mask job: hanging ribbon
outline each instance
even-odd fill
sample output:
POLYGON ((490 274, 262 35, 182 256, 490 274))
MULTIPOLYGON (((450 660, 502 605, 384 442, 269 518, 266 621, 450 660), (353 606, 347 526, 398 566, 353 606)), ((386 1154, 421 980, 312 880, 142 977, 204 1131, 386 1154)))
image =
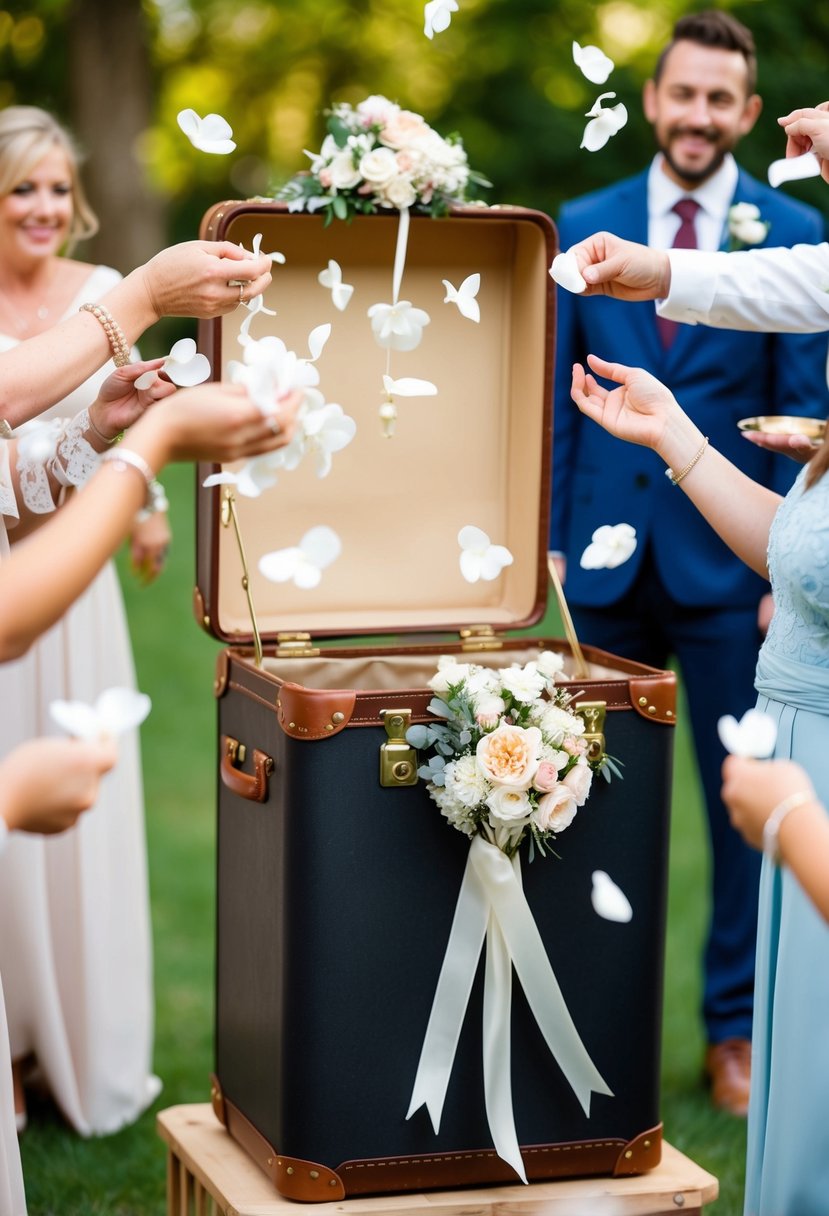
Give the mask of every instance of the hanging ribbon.
POLYGON ((566 1005, 523 890, 518 854, 511 858, 478 834, 472 841, 448 943, 431 1010, 406 1119, 425 1104, 437 1134, 457 1046, 483 943, 487 939, 483 1008, 483 1065, 487 1119, 497 1154, 513 1168, 523 1182, 527 1181, 516 1133, 511 1092, 510 1046, 511 1036, 511 979, 513 966, 530 1007, 551 1052, 568 1081, 588 1118, 592 1092, 613 1096, 583 1045, 566 1005))
POLYGON ((399 221, 393 270, 392 295, 392 304, 397 305, 405 264, 409 229, 410 213, 408 208, 400 208, 399 213, 399 221))

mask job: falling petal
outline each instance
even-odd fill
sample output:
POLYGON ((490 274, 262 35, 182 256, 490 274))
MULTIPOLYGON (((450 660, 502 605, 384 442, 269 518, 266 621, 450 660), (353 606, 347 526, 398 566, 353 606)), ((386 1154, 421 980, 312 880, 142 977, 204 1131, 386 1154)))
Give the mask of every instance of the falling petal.
POLYGON ((150 712, 152 705, 150 697, 132 688, 114 687, 100 693, 95 703, 95 710, 100 719, 104 723, 109 734, 118 735, 141 724, 150 712))
POLYGON ((575 40, 572 45, 573 59, 586 78, 595 84, 603 84, 614 69, 614 62, 597 47, 590 45, 582 48, 575 40))
POLYGON ((771 187, 778 187, 782 182, 804 179, 820 175, 821 171, 820 160, 811 150, 799 156, 778 159, 771 163, 768 170, 768 179, 771 187))
POLYGON ((430 0, 424 6, 424 33, 431 40, 434 34, 444 32, 450 25, 452 13, 459 11, 457 0, 430 0))
POLYGON ((236 146, 232 139, 232 130, 226 120, 217 114, 211 113, 202 118, 192 109, 187 109, 180 112, 177 117, 178 125, 194 147, 207 153, 225 155, 233 151, 236 146))
POLYGON ((271 581, 279 583, 291 581, 294 577, 302 555, 299 548, 295 547, 272 552, 264 555, 259 559, 258 568, 263 575, 271 581))
POLYGON ((630 902, 622 891, 606 872, 599 870, 592 873, 592 882, 591 901, 595 912, 605 919, 619 923, 627 923, 631 921, 633 914, 630 902))
POLYGON ((582 275, 575 255, 571 250, 560 253, 555 257, 549 270, 550 275, 556 283, 571 292, 579 294, 585 291, 587 285, 582 275))
POLYGON ((300 542, 300 548, 306 557, 321 569, 331 564, 341 554, 342 546, 339 536, 329 527, 322 524, 311 529, 305 534, 300 542))
POLYGON ((473 583, 480 579, 491 581, 498 577, 503 569, 513 563, 513 555, 506 547, 492 544, 488 535, 480 529, 471 525, 466 525, 458 532, 458 542, 461 548, 461 552, 459 560, 461 573, 466 581, 473 583))
POLYGON ((72 736, 89 741, 96 741, 103 733, 101 723, 93 707, 82 702, 75 701, 55 700, 49 705, 49 713, 56 724, 72 736))
POLYGON ((606 98, 612 98, 616 96, 615 92, 602 93, 586 116, 592 120, 587 123, 580 146, 590 151, 600 150, 614 134, 624 126, 627 121, 628 115, 626 108, 622 102, 613 107, 603 108, 601 102, 606 98))
POLYGON ((332 327, 329 323, 315 327, 309 335, 308 344, 312 362, 314 362, 319 358, 330 336, 332 327))
POLYGON ((383 382, 386 393, 405 397, 416 396, 432 396, 437 395, 438 389, 432 382, 412 377, 406 377, 394 379, 387 375, 383 375, 383 382))
POLYGON ((447 293, 444 299, 444 303, 454 303, 464 317, 475 322, 480 322, 480 308, 476 297, 480 287, 481 277, 478 272, 467 277, 457 289, 447 280, 442 280, 447 293))
POLYGON ((777 724, 775 719, 766 713, 752 708, 747 711, 739 722, 731 715, 724 715, 718 721, 718 732, 720 740, 727 751, 738 756, 757 759, 766 759, 773 754, 777 738, 777 724))
POLYGON ((615 525, 603 525, 594 531, 591 542, 582 553, 580 564, 583 569, 614 569, 629 559, 636 550, 637 542, 635 529, 626 522, 615 525))

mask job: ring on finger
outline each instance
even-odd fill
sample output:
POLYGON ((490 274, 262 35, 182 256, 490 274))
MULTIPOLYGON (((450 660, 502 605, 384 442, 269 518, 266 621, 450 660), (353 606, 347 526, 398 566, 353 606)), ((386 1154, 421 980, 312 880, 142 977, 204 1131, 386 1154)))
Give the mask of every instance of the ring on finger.
POLYGON ((234 279, 228 281, 228 287, 239 287, 239 298, 238 303, 240 304, 244 303, 244 289, 248 284, 248 280, 234 279))
POLYGON ((270 430, 274 436, 279 436, 282 431, 282 427, 278 419, 274 415, 270 420, 270 430))

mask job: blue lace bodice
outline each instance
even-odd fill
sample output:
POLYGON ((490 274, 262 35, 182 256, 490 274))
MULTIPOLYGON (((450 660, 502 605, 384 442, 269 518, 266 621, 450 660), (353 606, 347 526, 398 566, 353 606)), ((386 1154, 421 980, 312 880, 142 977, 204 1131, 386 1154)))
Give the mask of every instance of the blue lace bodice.
POLYGON ((809 665, 829 668, 829 474, 825 474, 815 485, 805 490, 805 468, 780 507, 773 521, 769 536, 768 561, 776 611, 761 651, 761 661, 765 654, 784 660, 792 660, 809 665))

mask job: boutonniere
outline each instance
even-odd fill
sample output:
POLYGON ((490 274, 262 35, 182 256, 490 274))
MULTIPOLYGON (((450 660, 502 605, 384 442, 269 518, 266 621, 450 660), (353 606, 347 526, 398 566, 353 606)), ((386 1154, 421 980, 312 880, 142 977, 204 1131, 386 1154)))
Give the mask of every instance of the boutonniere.
POLYGON ((747 248, 761 244, 767 237, 771 224, 761 218, 760 209, 754 204, 739 202, 730 207, 727 218, 727 226, 729 237, 729 252, 747 248))

